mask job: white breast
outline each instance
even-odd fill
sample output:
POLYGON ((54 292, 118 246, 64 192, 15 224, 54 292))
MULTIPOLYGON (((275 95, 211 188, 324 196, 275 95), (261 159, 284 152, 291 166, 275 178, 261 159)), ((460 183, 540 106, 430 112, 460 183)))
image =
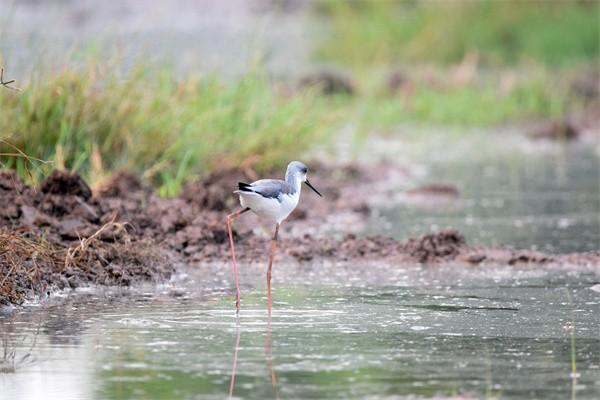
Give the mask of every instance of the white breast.
POLYGON ((297 193, 291 194, 286 194, 282 195, 282 201, 280 207, 280 219, 278 222, 280 223, 289 216, 291 212, 295 209, 298 204, 300 195, 299 191, 295 192, 297 193))
POLYGON ((240 203, 243 208, 247 207, 260 217, 272 223, 280 223, 288 217, 291 212, 295 209, 299 201, 299 192, 292 194, 281 194, 281 201, 275 198, 266 198, 258 194, 249 192, 235 191, 240 197, 240 203))

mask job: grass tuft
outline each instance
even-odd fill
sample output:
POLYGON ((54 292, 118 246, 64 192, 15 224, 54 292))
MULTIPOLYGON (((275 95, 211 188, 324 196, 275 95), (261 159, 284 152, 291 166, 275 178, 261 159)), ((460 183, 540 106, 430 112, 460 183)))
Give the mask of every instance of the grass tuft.
POLYGON ((0 144, 0 161, 4 166, 16 169, 22 177, 28 178, 29 159, 10 156, 15 148, 33 157, 54 162, 50 165, 43 164, 33 172, 33 180, 38 179, 52 168, 58 166, 78 171, 92 182, 115 170, 127 169, 142 175, 158 187, 162 195, 174 195, 184 182, 197 174, 203 174, 219 166, 224 167, 238 165, 253 159, 256 168, 279 166, 291 158, 298 158, 306 148, 326 135, 337 116, 324 106, 324 99, 311 93, 285 93, 274 86, 261 73, 252 73, 232 82, 225 82, 218 76, 176 78, 168 70, 155 74, 141 64, 123 78, 90 61, 88 68, 78 69, 66 67, 60 71, 41 74, 22 86, 22 92, 0 91, 0 132, 3 140, 0 144))

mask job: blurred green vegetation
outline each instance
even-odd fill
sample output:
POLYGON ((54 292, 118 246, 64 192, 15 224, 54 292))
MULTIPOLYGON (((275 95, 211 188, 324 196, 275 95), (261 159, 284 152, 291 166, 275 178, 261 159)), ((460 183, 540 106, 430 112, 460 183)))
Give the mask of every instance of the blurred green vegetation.
POLYGON ((315 3, 315 13, 325 24, 325 32, 316 48, 317 59, 351 71, 360 92, 359 110, 362 130, 387 129, 409 122, 474 126, 483 126, 531 118, 560 118, 572 111, 580 111, 585 105, 568 91, 573 76, 597 68, 600 57, 600 3, 593 1, 435 1, 423 0, 403 1, 355 0, 351 1, 321 0, 315 3))
POLYGON ((389 82, 380 82, 376 89, 366 89, 362 109, 363 125, 367 128, 392 129, 403 123, 411 122, 469 127, 482 127, 512 121, 516 121, 542 117, 562 117, 568 109, 583 108, 582 102, 569 95, 566 76, 559 79, 539 71, 517 76, 507 71, 504 75, 485 78, 473 77, 465 82, 452 82, 452 74, 448 72, 439 75, 431 80, 424 79, 416 74, 407 74, 406 83, 391 92, 389 82))
POLYGON ((34 181, 56 166, 77 170, 93 182, 114 170, 127 169, 138 173, 159 187, 163 195, 175 194, 185 180, 220 167, 238 166, 246 161, 258 168, 275 166, 299 155, 315 141, 321 141, 337 118, 331 109, 324 106, 325 100, 308 92, 291 94, 276 88, 258 72, 227 83, 216 75, 198 79, 190 77, 176 80, 170 71, 155 73, 144 67, 137 67, 122 79, 91 62, 89 67, 80 69, 67 67, 60 71, 39 75, 20 92, 0 89, 0 131, 5 142, 0 144, 0 153, 16 153, 9 143, 30 156, 54 162, 33 167, 30 159, 3 155, 0 160, 4 166, 15 169, 22 175, 34 181))
POLYGON ((0 161, 3 166, 16 169, 21 176, 34 183, 54 168, 66 168, 79 171, 92 183, 98 182, 118 169, 132 170, 157 187, 162 195, 175 195, 186 181, 220 168, 247 165, 260 170, 283 167, 288 160, 302 157, 302 152, 335 136, 341 122, 354 129, 357 138, 363 138, 375 130, 392 130, 401 124, 411 122, 471 126, 489 125, 519 118, 542 116, 561 116, 567 108, 567 97, 552 75, 537 71, 534 79, 509 73, 502 79, 470 77, 468 82, 455 82, 448 79, 448 72, 412 74, 392 92, 386 74, 374 74, 363 80, 356 95, 323 96, 318 89, 297 90, 271 82, 260 71, 226 82, 218 76, 176 78, 169 70, 156 71, 140 66, 121 77, 92 61, 87 68, 65 68, 57 72, 44 72, 22 87, 23 91, 0 90, 0 161), (14 156, 16 148, 28 155, 52 163, 39 163, 25 157, 14 156))
POLYGON ((595 1, 524 1, 516 0, 494 1, 401 1, 357 0, 350 1, 320 0, 315 9, 327 18, 329 33, 318 49, 318 56, 322 59, 356 67, 401 63, 435 63, 448 64, 460 62, 469 53, 476 52, 486 65, 512 65, 525 62, 536 62, 551 66, 562 66, 585 61, 598 60, 600 43, 599 3, 595 1))
POLYGON ((136 172, 158 187, 162 195, 175 195, 185 181, 219 168, 246 165, 261 169, 282 167, 288 160, 298 158, 312 145, 333 137, 342 122, 363 138, 374 131, 391 130, 407 122, 443 125, 483 126, 530 118, 559 118, 588 106, 569 92, 569 84, 583 70, 596 70, 600 56, 600 3, 592 1, 529 2, 519 1, 350 1, 320 0, 314 4, 317 15, 326 28, 316 42, 317 57, 352 72, 354 95, 340 94, 327 98, 318 89, 298 90, 268 80, 262 68, 252 68, 245 76, 227 80, 218 75, 177 77, 171 70, 140 64, 125 75, 114 72, 119 66, 99 63, 93 54, 82 57, 85 67, 67 67, 55 72, 40 67, 30 82, 17 82, 22 92, 0 89, 0 162, 34 182, 54 167, 79 170, 89 180, 95 183, 119 168, 136 172), (53 162, 41 163, 16 155, 15 147, 31 157, 53 162))

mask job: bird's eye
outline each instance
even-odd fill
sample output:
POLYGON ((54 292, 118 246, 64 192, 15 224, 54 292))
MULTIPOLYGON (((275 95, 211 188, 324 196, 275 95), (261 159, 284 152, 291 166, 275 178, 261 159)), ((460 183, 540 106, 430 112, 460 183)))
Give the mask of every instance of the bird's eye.
POLYGON ((302 171, 303 173, 307 173, 308 171, 308 169, 307 168, 303 168, 302 171))

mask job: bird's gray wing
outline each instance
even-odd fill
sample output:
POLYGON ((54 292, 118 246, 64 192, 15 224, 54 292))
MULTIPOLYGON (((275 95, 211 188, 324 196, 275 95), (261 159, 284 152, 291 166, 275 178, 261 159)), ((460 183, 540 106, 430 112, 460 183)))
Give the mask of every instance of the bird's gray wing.
POLYGON ((292 186, 286 182, 281 180, 271 179, 263 179, 254 182, 247 186, 252 191, 259 194, 264 197, 269 198, 275 198, 279 199, 282 194, 289 194, 293 192, 292 186))

